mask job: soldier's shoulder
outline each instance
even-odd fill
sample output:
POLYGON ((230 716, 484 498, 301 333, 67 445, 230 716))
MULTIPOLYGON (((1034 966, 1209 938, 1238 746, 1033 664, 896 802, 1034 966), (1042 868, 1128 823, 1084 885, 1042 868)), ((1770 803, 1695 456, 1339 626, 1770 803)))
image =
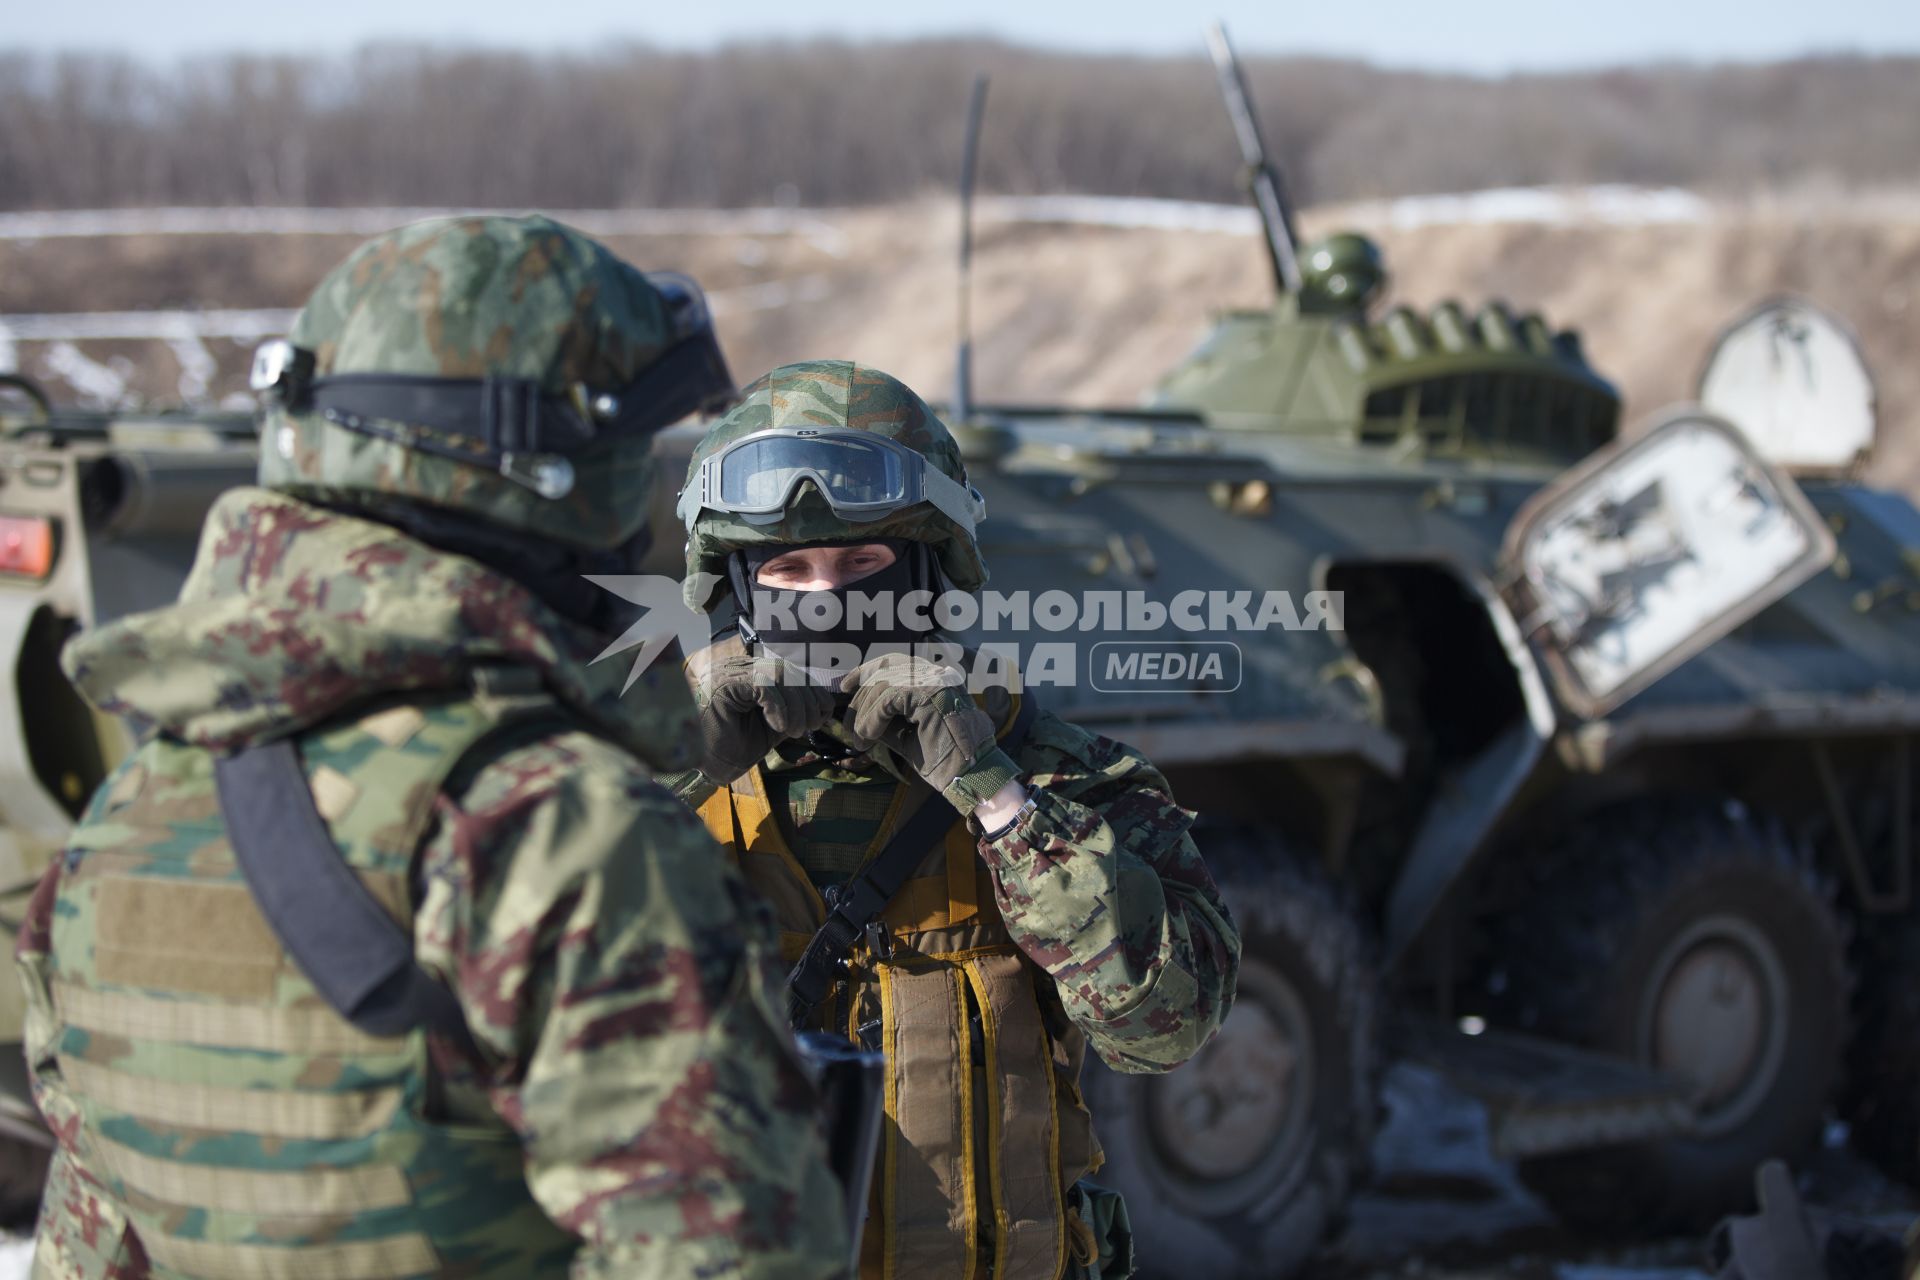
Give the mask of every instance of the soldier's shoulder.
POLYGON ((587 730, 562 726, 529 739, 484 745, 471 751, 442 789, 442 826, 453 836, 451 855, 464 864, 476 888, 500 873, 524 850, 539 848, 541 865, 562 875, 589 875, 618 862, 700 865, 715 858, 704 822, 656 780, 652 771, 627 749, 587 730))
POLYGON ((583 728, 560 726, 535 737, 488 749, 484 744, 464 772, 469 778, 463 790, 470 796, 479 797, 502 790, 524 796, 531 792, 563 793, 584 799, 653 803, 657 801, 674 802, 651 766, 621 744, 583 728))
POLYGON ((1043 710, 1033 721, 1028 738, 1020 753, 1021 762, 1030 773, 1050 772, 1063 775, 1112 777, 1144 772, 1154 773, 1152 766, 1142 754, 1130 746, 1043 710))
MULTIPOLYGON (((732 929, 744 911, 736 875, 699 817, 655 780, 646 766, 618 746, 587 732, 564 730, 506 748, 442 790, 436 825, 424 848, 422 878, 441 889, 449 903, 469 903, 441 916, 422 912, 428 936, 452 938, 451 921, 465 915, 516 920, 541 913, 591 884, 603 911, 632 916, 649 911, 663 912, 676 929, 732 929)), ((427 902, 437 902, 434 887, 428 888, 427 902)))

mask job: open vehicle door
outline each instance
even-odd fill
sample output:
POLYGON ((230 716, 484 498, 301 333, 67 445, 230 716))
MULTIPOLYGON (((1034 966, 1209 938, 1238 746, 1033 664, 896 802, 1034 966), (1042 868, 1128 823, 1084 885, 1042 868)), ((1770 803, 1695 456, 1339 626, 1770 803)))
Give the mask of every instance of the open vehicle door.
POLYGON ((1533 497, 1513 519, 1501 562, 1518 615, 1566 707, 1583 718, 1603 715, 1821 570, 1834 558, 1834 538, 1792 481, 1768 465, 1734 426, 1701 408, 1672 409, 1636 440, 1605 447, 1533 497))

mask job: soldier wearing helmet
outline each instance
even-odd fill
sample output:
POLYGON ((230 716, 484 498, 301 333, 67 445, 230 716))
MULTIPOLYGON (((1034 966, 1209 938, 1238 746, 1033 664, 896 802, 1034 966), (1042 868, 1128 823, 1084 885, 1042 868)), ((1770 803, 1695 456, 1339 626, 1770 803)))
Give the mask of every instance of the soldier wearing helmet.
POLYGON ((1165 1072, 1192 1056, 1215 1031, 1231 1004, 1240 940, 1162 775, 1137 752, 1037 710, 1033 694, 992 684, 971 695, 956 676, 956 646, 909 638, 882 599, 980 588, 988 578, 973 531, 985 512, 948 430, 910 389, 882 372, 842 361, 782 366, 756 382, 697 446, 678 507, 688 530, 686 597, 694 608, 738 614, 739 624, 688 663, 702 707, 699 768, 674 783, 774 907, 791 960, 789 1016, 885 1051, 887 1123, 862 1250, 862 1276, 1054 1280, 1066 1273, 1114 1275, 1123 1215, 1111 1194, 1081 1181, 1101 1159, 1077 1080, 1086 1046, 1120 1072, 1165 1072), (845 672, 806 641, 880 648, 845 672), (808 616, 827 629, 803 636, 808 616))
POLYGON ((262 484, 218 499, 178 604, 89 632, 66 650, 66 671, 95 706, 151 725, 153 736, 105 782, 36 895, 21 941, 36 1097, 60 1141, 37 1234, 36 1276, 219 1277, 832 1276, 850 1248, 806 1080, 784 1021, 768 914, 653 772, 678 766, 694 709, 677 674, 620 698, 623 672, 589 665, 609 634, 582 570, 625 567, 639 553, 654 431, 733 392, 698 291, 688 280, 644 275, 581 234, 542 218, 467 217, 422 223, 371 240, 319 284, 286 343, 262 349, 262 484))

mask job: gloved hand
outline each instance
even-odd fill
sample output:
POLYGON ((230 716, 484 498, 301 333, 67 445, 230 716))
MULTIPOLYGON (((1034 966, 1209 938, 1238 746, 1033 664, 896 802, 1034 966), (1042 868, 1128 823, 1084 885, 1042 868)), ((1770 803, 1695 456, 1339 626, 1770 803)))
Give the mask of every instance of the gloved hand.
POLYGON ((699 660, 689 659, 688 670, 701 711, 699 718, 699 773, 724 786, 751 769, 779 742, 804 736, 832 719, 835 702, 833 690, 808 680, 774 655, 753 656, 742 651, 716 654, 707 650, 699 660))
POLYGON ((994 724, 965 691, 963 672, 918 656, 888 653, 862 664, 843 678, 841 693, 852 697, 842 720, 852 737, 864 747, 880 744, 901 758, 965 816, 1017 777, 1017 765, 996 745, 994 724))

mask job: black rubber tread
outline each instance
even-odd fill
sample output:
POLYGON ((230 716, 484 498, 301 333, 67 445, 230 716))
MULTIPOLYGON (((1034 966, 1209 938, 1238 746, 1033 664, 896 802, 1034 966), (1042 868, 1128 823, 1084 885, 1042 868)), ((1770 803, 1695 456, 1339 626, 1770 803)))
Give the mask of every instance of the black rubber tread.
POLYGON ((1780 1073, 1770 1096, 1741 1127, 1715 1137, 1623 1146, 1522 1161, 1520 1177, 1566 1220, 1582 1227, 1635 1233, 1697 1228, 1748 1202, 1754 1166, 1769 1157, 1799 1158, 1817 1142, 1838 1081, 1848 1028, 1848 925, 1835 905, 1835 886, 1784 827, 1729 800, 1639 800, 1585 817, 1527 870, 1529 906, 1489 922, 1490 997, 1495 1018, 1507 1025, 1627 1056, 1636 1052, 1632 1027, 1640 967, 1651 965, 1665 939, 1703 913, 1734 913, 1770 937, 1786 969, 1791 1016, 1780 1073))
POLYGON ((1920 1187, 1920 921, 1909 914, 1874 921, 1870 932, 1865 930, 1855 952, 1856 973, 1860 974, 1854 1007, 1855 1031, 1848 1055, 1848 1074, 1840 1110, 1849 1123, 1851 1145, 1892 1179, 1920 1187))
MULTIPOLYGON (((1243 831, 1203 832, 1202 849, 1242 936, 1244 955, 1256 955, 1290 980, 1316 1025, 1315 1081, 1338 1081, 1338 1091, 1320 1090, 1311 1113, 1319 1127, 1305 1155, 1252 1205, 1211 1216, 1176 1204, 1165 1186, 1179 1175, 1161 1167, 1133 1118, 1153 1077, 1122 1075, 1089 1063, 1086 1091, 1109 1162, 1095 1179, 1121 1192, 1132 1214, 1142 1277, 1212 1277, 1272 1280, 1294 1274, 1342 1218, 1354 1182, 1363 1174, 1379 1112, 1376 963, 1366 934, 1325 875, 1303 863, 1270 835, 1243 831)), ((1187 1202, 1205 1199, 1188 1180, 1187 1202)))

